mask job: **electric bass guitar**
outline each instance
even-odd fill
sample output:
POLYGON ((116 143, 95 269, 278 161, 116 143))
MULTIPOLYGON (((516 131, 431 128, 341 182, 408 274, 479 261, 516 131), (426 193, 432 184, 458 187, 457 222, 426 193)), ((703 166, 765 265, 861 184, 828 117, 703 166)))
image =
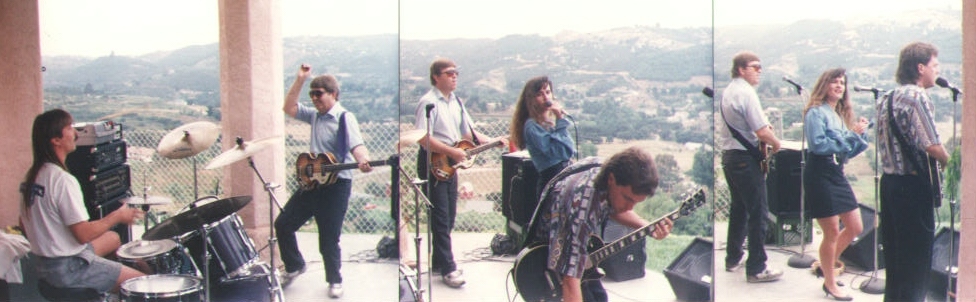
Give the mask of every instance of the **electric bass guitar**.
POLYGON ((941 169, 939 162, 934 158, 930 156, 926 155, 927 170, 930 189, 934 207, 941 207, 941 204, 943 196, 942 188, 941 169))
POLYGON ((474 165, 474 155, 481 153, 495 147, 502 145, 502 141, 498 140, 478 146, 472 142, 467 140, 461 140, 452 147, 464 150, 466 154, 466 160, 462 162, 456 162, 445 154, 435 152, 431 154, 431 161, 430 170, 436 179, 442 181, 446 181, 455 174, 457 169, 467 169, 474 165))
MULTIPOLYGON (((549 301, 562 301, 562 275, 548 269, 547 265, 549 253, 548 244, 537 244, 523 249, 516 257, 515 264, 511 271, 517 291, 526 302, 549 301)), ((706 202, 704 189, 702 188, 684 201, 678 208, 651 223, 632 232, 604 246, 601 240, 595 236, 591 236, 588 249, 589 253, 587 258, 581 261, 586 261, 586 270, 581 280, 592 280, 602 278, 603 274, 598 267, 599 263, 630 245, 653 233, 658 223, 667 218, 673 221, 689 215, 695 210, 706 202)))
MULTIPOLYGON (((321 153, 317 154, 305 153, 301 153, 296 160, 296 173, 300 186, 302 190, 310 190, 315 188, 320 185, 329 185, 333 184, 337 181, 339 172, 343 170, 358 168, 358 163, 338 163, 334 155, 330 153, 321 153)), ((391 155, 388 159, 384 160, 368 161, 369 165, 373 167, 388 165, 393 165, 398 159, 397 155, 391 155)))

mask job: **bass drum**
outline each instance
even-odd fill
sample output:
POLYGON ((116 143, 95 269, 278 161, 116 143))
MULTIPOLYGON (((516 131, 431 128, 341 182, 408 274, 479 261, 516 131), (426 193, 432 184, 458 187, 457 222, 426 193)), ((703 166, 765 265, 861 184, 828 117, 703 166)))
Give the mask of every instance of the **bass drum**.
POLYGON ((224 281, 211 286, 211 301, 217 301, 250 302, 284 302, 283 292, 280 286, 274 283, 272 279, 272 272, 268 266, 263 263, 249 267, 245 277, 241 277, 231 280, 224 281))
MULTIPOLYGON (((248 276, 251 272, 250 267, 261 261, 252 241, 245 231, 242 220, 235 212, 216 222, 205 226, 207 233, 210 257, 209 272, 211 283, 225 281, 248 276)), ((204 259, 205 254, 203 249, 204 243, 199 229, 181 236, 180 240, 187 248, 194 261, 199 267, 203 276, 204 259)), ((198 200, 186 208, 199 206, 218 200, 213 195, 198 200)))
POLYGON ((129 302, 199 302, 204 300, 203 295, 203 283, 201 279, 193 276, 175 275, 148 275, 127 280, 120 285, 120 297, 122 301, 129 302))

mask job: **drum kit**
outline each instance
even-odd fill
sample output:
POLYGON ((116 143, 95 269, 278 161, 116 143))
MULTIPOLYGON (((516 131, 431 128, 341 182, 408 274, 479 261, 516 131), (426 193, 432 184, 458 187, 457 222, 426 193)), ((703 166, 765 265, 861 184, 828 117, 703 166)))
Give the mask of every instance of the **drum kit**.
MULTIPOLYGON (((148 275, 125 281, 120 287, 120 299, 126 301, 284 301, 283 293, 274 269, 273 229, 269 244, 272 259, 270 266, 260 260, 259 253, 250 237, 245 233, 242 219, 235 213, 252 201, 251 195, 223 198, 207 196, 187 205, 176 215, 157 223, 149 229, 147 218, 146 229, 141 238, 122 245, 116 253, 121 262, 148 275)), ((162 138, 156 151, 162 156, 171 159, 188 158, 210 148, 219 136, 219 126, 209 122, 195 122, 176 128, 162 138)), ((217 156, 205 168, 216 169, 247 158, 252 165, 251 156, 279 142, 275 137, 248 142, 237 139, 237 146, 217 156)), ((143 195, 126 199, 128 206, 139 206, 148 211, 149 206, 173 203, 169 198, 143 195)), ((196 192, 196 166, 194 160, 194 192, 196 192)))

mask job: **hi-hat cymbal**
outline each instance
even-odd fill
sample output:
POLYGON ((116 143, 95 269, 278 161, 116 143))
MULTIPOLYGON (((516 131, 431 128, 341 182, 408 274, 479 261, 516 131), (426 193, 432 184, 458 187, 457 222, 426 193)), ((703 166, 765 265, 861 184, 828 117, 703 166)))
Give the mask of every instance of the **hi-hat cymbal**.
POLYGON ((161 196, 149 196, 145 198, 137 196, 133 196, 121 200, 128 205, 136 206, 149 205, 156 205, 171 204, 172 200, 169 198, 161 196))
POLYGON ((280 136, 275 136, 247 142, 240 142, 231 149, 226 151, 212 159, 204 169, 216 169, 249 157, 271 146, 281 143, 280 136))
POLYGON ((202 121, 187 124, 179 127, 166 134, 160 141, 157 148, 158 153, 165 158, 174 159, 179 159, 189 157, 197 154, 209 148, 213 145, 220 133, 220 127, 214 123, 202 121))
POLYGON ((203 205, 192 208, 168 219, 154 226, 144 233, 142 237, 143 240, 160 240, 172 238, 189 232, 197 230, 204 226, 218 221, 231 214, 236 212, 245 206, 252 200, 252 196, 239 196, 217 200, 203 205))

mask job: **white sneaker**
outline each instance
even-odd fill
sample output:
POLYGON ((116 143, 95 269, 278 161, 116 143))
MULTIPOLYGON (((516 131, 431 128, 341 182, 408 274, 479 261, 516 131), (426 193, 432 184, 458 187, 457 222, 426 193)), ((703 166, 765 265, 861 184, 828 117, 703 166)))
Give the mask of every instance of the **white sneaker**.
POLYGON ((459 288, 465 284, 466 282, 463 276, 463 272, 460 270, 456 270, 443 276, 443 282, 448 286, 454 288, 459 288))
POLYGON ((343 289, 341 283, 331 283, 329 286, 328 292, 328 296, 331 298, 335 299, 340 298, 343 294, 343 289))
POLYGON ((289 272, 285 271, 281 273, 280 274, 280 282, 282 287, 286 286, 289 284, 296 278, 300 275, 306 272, 307 266, 305 266, 300 269, 296 271, 292 272, 289 272))

